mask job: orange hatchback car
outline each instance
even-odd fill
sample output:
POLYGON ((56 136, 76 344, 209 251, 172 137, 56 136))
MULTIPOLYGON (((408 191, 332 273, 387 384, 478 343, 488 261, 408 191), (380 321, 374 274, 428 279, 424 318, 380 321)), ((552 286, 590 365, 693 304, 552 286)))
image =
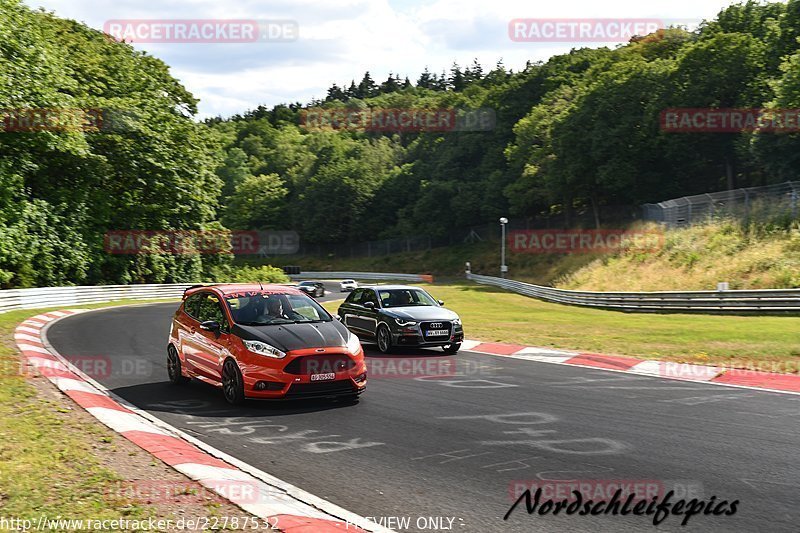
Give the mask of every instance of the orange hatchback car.
POLYGON ((180 306, 173 317, 167 353, 167 368, 170 381, 175 384, 185 383, 194 378, 222 388, 226 400, 232 404, 239 404, 247 398, 264 399, 280 399, 344 397, 354 399, 365 390, 367 377, 364 353, 358 338, 314 300, 296 288, 278 285, 258 285, 226 284, 194 287, 187 290, 180 306))

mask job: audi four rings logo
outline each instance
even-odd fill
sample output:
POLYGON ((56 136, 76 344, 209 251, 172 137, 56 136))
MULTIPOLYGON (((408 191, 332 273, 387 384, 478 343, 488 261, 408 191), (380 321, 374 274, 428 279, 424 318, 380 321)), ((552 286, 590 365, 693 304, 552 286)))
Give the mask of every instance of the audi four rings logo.
POLYGON ((443 326, 443 324, 441 323, 431 323, 430 327, 435 329, 438 328, 442 328, 443 326))

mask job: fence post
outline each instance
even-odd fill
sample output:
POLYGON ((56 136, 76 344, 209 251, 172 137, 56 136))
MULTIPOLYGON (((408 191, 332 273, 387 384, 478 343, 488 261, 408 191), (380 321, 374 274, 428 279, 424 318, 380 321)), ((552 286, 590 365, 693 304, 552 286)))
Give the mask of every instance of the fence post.
POLYGON ((749 193, 747 188, 744 189, 745 201, 745 220, 749 222, 750 212, 750 202, 749 193))

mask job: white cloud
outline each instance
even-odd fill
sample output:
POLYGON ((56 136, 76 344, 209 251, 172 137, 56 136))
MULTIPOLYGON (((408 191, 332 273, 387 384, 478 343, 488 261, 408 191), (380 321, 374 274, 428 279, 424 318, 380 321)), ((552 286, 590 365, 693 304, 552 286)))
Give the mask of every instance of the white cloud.
POLYGON ((691 20, 710 18, 729 3, 722 0, 682 0, 643 2, 636 0, 533 2, 528 0, 435 0, 428 2, 416 0, 238 0, 224 3, 216 0, 171 0, 157 4, 140 0, 123 0, 100 2, 96 0, 26 0, 29 5, 55 11, 57 15, 82 21, 101 30, 105 21, 113 19, 293 19, 300 24, 300 39, 294 43, 210 44, 140 44, 135 46, 159 57, 172 67, 172 72, 199 98, 202 116, 229 115, 263 104, 270 106, 282 102, 307 101, 312 97, 322 97, 331 83, 344 84, 355 78, 356 83, 367 69, 377 81, 382 81, 392 72, 415 79, 426 65, 435 73, 449 69, 454 60, 466 66, 476 57, 486 70, 502 57, 507 68, 522 69, 527 60, 545 60, 553 54, 567 52, 572 45, 565 43, 514 43, 507 36, 508 21, 515 18, 649 18, 691 20))

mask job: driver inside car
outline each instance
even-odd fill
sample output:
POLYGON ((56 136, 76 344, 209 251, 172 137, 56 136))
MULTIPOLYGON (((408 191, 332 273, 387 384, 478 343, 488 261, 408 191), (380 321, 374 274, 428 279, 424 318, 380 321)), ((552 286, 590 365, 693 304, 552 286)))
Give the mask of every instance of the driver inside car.
POLYGON ((290 309, 285 309, 282 300, 278 298, 270 298, 267 302, 267 316, 271 319, 299 320, 303 320, 305 318, 298 313, 290 309))

